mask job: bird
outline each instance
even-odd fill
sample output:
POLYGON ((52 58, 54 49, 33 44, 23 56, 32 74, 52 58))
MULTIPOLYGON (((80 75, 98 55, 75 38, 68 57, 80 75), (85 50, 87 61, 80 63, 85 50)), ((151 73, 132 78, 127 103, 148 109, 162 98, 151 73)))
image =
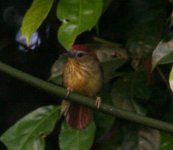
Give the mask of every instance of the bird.
MULTIPOLYGON (((68 57, 67 63, 65 65, 63 73, 63 84, 67 89, 67 94, 68 96, 70 92, 76 92, 85 96, 92 97, 96 96, 99 91, 101 90, 103 83, 103 74, 101 65, 99 61, 95 52, 86 45, 84 44, 76 44, 72 46, 71 50, 64 54, 68 57)), ((68 100, 63 101, 68 105, 68 106, 64 112, 67 124, 72 128, 77 129, 83 129, 89 125, 89 124, 92 120, 92 111, 87 107, 80 104, 77 104, 73 102, 68 102, 68 100)), ((101 101, 100 97, 96 97, 96 104, 99 109, 101 102, 101 101)))

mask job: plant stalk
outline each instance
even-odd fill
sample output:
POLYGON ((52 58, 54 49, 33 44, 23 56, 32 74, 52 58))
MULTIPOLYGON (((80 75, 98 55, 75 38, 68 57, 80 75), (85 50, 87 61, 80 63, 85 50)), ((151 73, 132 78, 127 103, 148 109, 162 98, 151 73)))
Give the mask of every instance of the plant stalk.
MULTIPOLYGON (((15 68, 8 65, 4 63, 0 62, 0 71, 12 77, 31 85, 32 86, 45 91, 50 94, 52 94, 56 96, 61 98, 65 98, 67 93, 66 89, 55 85, 46 81, 40 79, 15 68)), ((129 121, 147 126, 153 128, 154 128, 168 132, 172 132, 173 134, 173 125, 165 122, 147 117, 139 115, 138 115, 134 113, 119 109, 116 108, 102 103, 99 109, 98 110, 113 116, 128 120, 129 121)), ((85 96, 75 93, 70 93, 68 96, 68 100, 74 102, 82 104, 93 109, 97 109, 95 104, 95 100, 85 96)))

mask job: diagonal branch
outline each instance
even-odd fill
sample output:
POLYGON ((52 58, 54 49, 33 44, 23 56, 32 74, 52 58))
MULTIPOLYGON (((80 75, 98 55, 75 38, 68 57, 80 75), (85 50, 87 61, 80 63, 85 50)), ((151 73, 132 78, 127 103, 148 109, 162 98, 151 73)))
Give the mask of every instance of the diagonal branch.
MULTIPOLYGON (((45 91, 58 97, 64 98, 66 95, 67 90, 63 88, 50 83, 42 80, 29 74, 23 72, 8 65, 4 63, 0 62, 0 71, 4 73, 17 79, 27 83, 37 88, 45 91)), ((130 112, 115 108, 111 106, 104 104, 102 104, 99 110, 105 113, 121 118, 125 119, 132 122, 137 123, 154 128, 162 130, 173 133, 173 125, 165 122, 150 118, 135 114, 135 113, 130 112)), ((68 97, 69 102, 70 101, 79 103, 89 107, 93 109, 97 109, 95 105, 95 101, 92 99, 76 93, 70 93, 68 97)))

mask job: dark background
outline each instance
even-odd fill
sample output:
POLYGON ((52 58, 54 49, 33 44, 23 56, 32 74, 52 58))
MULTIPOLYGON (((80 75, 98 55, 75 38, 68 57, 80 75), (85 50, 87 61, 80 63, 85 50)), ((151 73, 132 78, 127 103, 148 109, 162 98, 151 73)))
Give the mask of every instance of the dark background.
MULTIPOLYGON (((64 50, 58 43, 56 35, 57 35, 57 30, 60 24, 55 15, 55 10, 57 5, 55 1, 54 7, 47 18, 39 29, 38 33, 38 37, 34 44, 35 48, 31 49, 25 47, 25 43, 16 42, 16 36, 20 28, 22 18, 32 1, 28 0, 23 1, 19 0, 0 0, 0 61, 4 62, 33 75, 42 79, 46 80, 49 78, 51 65, 64 50), (40 39, 42 43, 38 44, 38 39, 40 39)), ((166 26, 167 17, 170 13, 172 9, 172 5, 169 4, 167 0, 137 0, 139 1, 131 0, 114 0, 110 5, 108 9, 101 18, 99 27, 101 37, 114 42, 115 41, 120 43, 129 48, 135 43, 135 39, 141 39, 148 42, 146 34, 150 34, 155 38, 154 45, 166 33, 172 30, 166 26), (139 34, 137 32, 141 30, 145 31, 139 34), (158 30, 155 32, 155 27, 158 30), (145 27, 141 26, 144 24, 145 27)), ((24 115, 41 106, 60 103, 60 99, 57 98, 17 80, 0 72, 0 135, 24 115)), ((86 32, 79 37, 76 42, 80 42, 84 43, 90 42, 96 31, 94 29, 90 32, 86 32)), ((47 148, 50 150, 57 146, 57 133, 55 132, 48 137, 47 148)), ((0 147, 1 150, 5 149, 5 147, 1 142, 0 147)))

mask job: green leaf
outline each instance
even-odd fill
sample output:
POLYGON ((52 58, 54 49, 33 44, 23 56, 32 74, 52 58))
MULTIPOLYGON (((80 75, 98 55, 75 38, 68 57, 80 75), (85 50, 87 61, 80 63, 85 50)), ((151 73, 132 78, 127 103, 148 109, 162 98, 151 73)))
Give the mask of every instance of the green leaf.
POLYGON ((50 106, 46 106, 39 108, 27 115, 11 127, 2 135, 0 139, 8 148, 8 150, 44 150, 45 144, 44 140, 47 135, 53 130, 55 125, 57 121, 60 117, 60 107, 50 106))
POLYGON ((171 90, 173 91, 173 69, 172 67, 169 77, 169 82, 171 90))
POLYGON ((58 36, 59 42, 67 49, 71 48, 75 40, 78 35, 85 31, 90 30, 95 26, 102 12, 102 8, 103 4, 102 0, 89 0, 91 1, 85 0, 64 0, 60 0, 58 5, 57 12, 57 16, 62 22, 62 24, 60 28, 59 27, 58 36))
POLYGON ((130 83, 127 84, 123 79, 119 79, 118 81, 114 83, 112 88, 111 95, 114 106, 116 106, 116 108, 125 109, 123 110, 133 111, 133 112, 135 111, 133 106, 132 101, 131 95, 133 95, 133 92, 132 94, 129 88, 129 86, 126 86, 130 83))
POLYGON ((31 6, 28 10, 25 15, 22 23, 21 30, 22 35, 26 38, 27 45, 29 46, 29 40, 31 36, 40 26, 44 20, 47 16, 53 4, 53 1, 55 0, 33 0, 33 2, 31 6))
POLYGON ((95 124, 96 123, 92 122, 85 128, 80 130, 73 129, 68 126, 65 121, 64 121, 62 125, 60 134, 59 138, 60 142, 60 146, 61 150, 90 150, 91 147, 93 143, 95 132, 95 124))
POLYGON ((104 75, 104 81, 107 82, 113 78, 119 76, 123 75, 121 74, 123 73, 116 73, 115 75, 115 71, 119 68, 123 66, 123 65, 128 61, 123 59, 117 58, 114 59, 109 61, 106 61, 101 64, 103 69, 104 75))
POLYGON ((168 35, 161 41, 159 43, 153 52, 152 57, 152 69, 154 69, 155 68, 157 64, 165 64, 173 62, 173 33, 171 33, 168 35))
POLYGON ((173 136, 172 135, 167 133, 166 135, 166 133, 162 133, 161 135, 161 139, 160 150, 172 150, 173 146, 173 136))
POLYGON ((144 72, 132 72, 134 73, 129 73, 123 76, 125 77, 121 78, 115 82, 114 82, 111 93, 112 100, 115 106, 116 107, 130 111, 135 112, 136 112, 143 115, 145 114, 145 112, 141 106, 137 103, 138 101, 142 103, 149 99, 150 97, 150 89, 147 87, 146 82, 146 77, 144 74, 144 72))

